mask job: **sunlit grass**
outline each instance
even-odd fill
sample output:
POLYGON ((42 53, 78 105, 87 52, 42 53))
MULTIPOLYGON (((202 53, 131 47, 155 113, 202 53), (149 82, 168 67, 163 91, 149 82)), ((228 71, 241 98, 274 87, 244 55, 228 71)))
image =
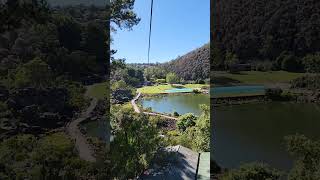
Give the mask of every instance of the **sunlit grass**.
POLYGON ((90 97, 94 97, 98 99, 104 99, 108 97, 108 90, 109 82, 102 82, 104 83, 100 83, 88 86, 87 89, 87 95, 90 97))
POLYGON ((238 74, 233 74, 223 71, 215 71, 213 75, 214 78, 224 77, 232 80, 239 81, 239 84, 261 84, 282 83, 288 83, 292 80, 302 76, 305 74, 303 73, 298 73, 282 71, 270 71, 266 72, 256 71, 245 71, 241 72, 238 74))
MULTIPOLYGON (((156 85, 152 86, 146 86, 138 89, 137 91, 142 93, 143 94, 156 94, 165 93, 165 90, 168 90, 173 88, 177 88, 176 86, 172 85, 156 85)), ((201 88, 209 85, 201 84, 186 84, 184 85, 179 85, 179 88, 201 88)))

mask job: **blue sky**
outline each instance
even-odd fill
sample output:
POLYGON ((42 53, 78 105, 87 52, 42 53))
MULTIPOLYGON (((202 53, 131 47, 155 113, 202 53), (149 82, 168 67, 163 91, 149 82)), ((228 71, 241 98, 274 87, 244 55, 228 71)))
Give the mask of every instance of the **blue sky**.
MULTIPOLYGON (((150 57, 150 62, 163 62, 171 60, 209 42, 210 36, 210 0, 154 0, 151 44, 150 57)), ((117 54, 115 54, 114 58, 125 58, 127 63, 146 63, 147 61, 148 38, 149 28, 150 8, 151 0, 136 0, 134 10, 141 19, 140 23, 131 30, 132 31, 118 29, 116 33, 111 33, 114 40, 111 48, 117 50, 117 54)))

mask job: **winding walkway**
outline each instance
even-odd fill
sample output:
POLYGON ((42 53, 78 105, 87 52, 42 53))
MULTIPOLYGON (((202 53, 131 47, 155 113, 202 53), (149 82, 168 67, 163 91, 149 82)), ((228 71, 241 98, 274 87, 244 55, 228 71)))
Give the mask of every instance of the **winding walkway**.
POLYGON ((91 162, 95 162, 97 160, 96 159, 93 154, 94 154, 93 150, 92 149, 87 141, 86 137, 82 134, 79 128, 79 124, 85 120, 90 117, 90 115, 93 111, 97 105, 98 100, 95 98, 93 98, 90 103, 89 107, 84 111, 82 112, 78 118, 70 122, 67 126, 67 131, 71 138, 75 140, 75 145, 77 150, 78 150, 80 158, 87 161, 91 162))
MULTIPOLYGON (((146 114, 152 116, 158 116, 168 119, 174 120, 178 120, 179 119, 171 116, 170 116, 158 113, 152 112, 142 112, 144 114, 146 114)), ((138 113, 142 113, 141 112, 139 108, 136 103, 136 101, 140 98, 141 94, 141 92, 139 92, 135 98, 131 100, 131 103, 133 107, 135 112, 138 113)))

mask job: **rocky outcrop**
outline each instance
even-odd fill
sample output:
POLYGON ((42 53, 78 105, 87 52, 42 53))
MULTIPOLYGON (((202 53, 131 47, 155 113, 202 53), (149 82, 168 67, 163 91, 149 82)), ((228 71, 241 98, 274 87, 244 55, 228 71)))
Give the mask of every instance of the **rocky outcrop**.
POLYGON ((10 93, 2 87, 0 87, 0 98, 5 101, 5 105, 7 106, 7 110, 2 110, 8 112, 2 112, 2 114, 0 122, 1 126, 1 130, 5 132, 4 134, 8 134, 29 133, 38 135, 47 131, 64 126, 68 122, 70 121, 73 115, 73 110, 66 101, 70 97, 66 89, 58 88, 37 89, 32 87, 13 90, 10 93))

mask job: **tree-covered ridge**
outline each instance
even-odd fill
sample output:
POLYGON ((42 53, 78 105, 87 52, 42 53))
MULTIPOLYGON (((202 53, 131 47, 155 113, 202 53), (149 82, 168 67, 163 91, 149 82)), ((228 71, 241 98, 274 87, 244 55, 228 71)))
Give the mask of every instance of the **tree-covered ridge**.
POLYGON ((209 44, 207 44, 186 54, 178 58, 167 63, 163 63, 163 67, 169 71, 173 72, 179 76, 181 78, 185 80, 202 80, 207 79, 209 78, 210 68, 210 53, 209 44))
POLYGON ((279 56, 284 51, 292 51, 298 56, 304 56, 307 54, 316 52, 320 50, 320 19, 319 14, 320 6, 320 2, 316 0, 295 1, 291 0, 280 1, 276 0, 265 0, 259 1, 251 0, 247 1, 239 0, 226 0, 220 2, 220 15, 222 43, 226 49, 237 54, 241 60, 248 60, 257 58, 262 59, 268 59, 272 60, 279 56))
POLYGON ((212 68, 220 70, 229 69, 239 64, 249 63, 252 67, 252 69, 265 71, 270 70, 282 70, 299 72, 304 71, 304 57, 314 55, 320 51, 320 21, 319 15, 320 5, 319 1, 313 0, 300 1, 288 0, 283 1, 271 0, 253 1, 255 0, 246 1, 238 0, 234 1, 230 0, 226 0, 216 4, 216 9, 220 14, 215 18, 220 22, 219 26, 213 28, 215 36, 212 36, 212 59, 212 68))

